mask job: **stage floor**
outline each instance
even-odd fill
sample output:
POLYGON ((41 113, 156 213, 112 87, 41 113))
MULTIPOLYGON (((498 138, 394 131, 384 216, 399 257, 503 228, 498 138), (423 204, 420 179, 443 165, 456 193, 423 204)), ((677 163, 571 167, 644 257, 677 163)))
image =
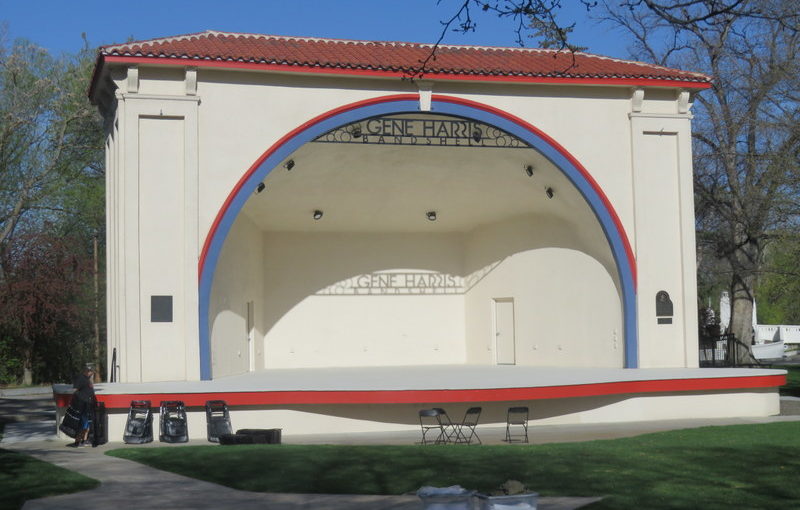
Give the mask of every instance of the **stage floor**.
MULTIPOLYGON (((210 381, 127 383, 104 383, 96 385, 97 398, 111 408, 127 408, 132 400, 183 400, 187 406, 202 406, 208 400, 224 400, 232 406, 311 404, 391 404, 469 402, 496 402, 645 393, 686 392, 774 388, 785 384, 785 370, 738 368, 672 368, 638 369, 537 367, 508 365, 436 365, 418 366, 276 369, 220 378, 210 381)), ((54 388, 57 395, 68 395, 72 390, 66 384, 54 388)))

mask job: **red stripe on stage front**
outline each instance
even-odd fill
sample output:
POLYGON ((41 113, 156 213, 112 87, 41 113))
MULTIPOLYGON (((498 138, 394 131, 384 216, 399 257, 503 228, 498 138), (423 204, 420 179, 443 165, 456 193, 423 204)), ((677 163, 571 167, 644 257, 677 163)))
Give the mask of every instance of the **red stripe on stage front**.
MULTIPOLYGON (((773 388, 786 384, 786 375, 765 376, 677 379, 629 381, 557 386, 481 389, 406 390, 312 391, 261 391, 190 393, 154 393, 98 394, 97 398, 109 408, 128 408, 132 400, 150 400, 155 407, 160 401, 181 400, 189 407, 204 406, 207 400, 224 400, 230 406, 304 405, 317 404, 408 404, 462 402, 489 402, 533 400, 627 394, 685 392, 698 391, 773 388)), ((71 395, 56 395, 56 402, 59 407, 68 406, 71 395)))

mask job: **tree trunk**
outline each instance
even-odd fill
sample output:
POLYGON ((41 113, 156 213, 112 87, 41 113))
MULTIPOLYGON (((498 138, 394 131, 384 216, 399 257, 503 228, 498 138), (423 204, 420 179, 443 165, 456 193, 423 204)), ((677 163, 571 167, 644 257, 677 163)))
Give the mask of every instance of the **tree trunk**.
POLYGON ((737 350, 736 364, 753 364, 758 362, 753 357, 749 346, 753 343, 754 335, 752 316, 753 312, 753 277, 740 277, 733 280, 731 290, 731 322, 730 331, 741 344, 737 350))
POLYGON ((23 354, 23 372, 21 384, 25 386, 29 386, 33 384, 32 371, 32 352, 28 347, 23 354))
POLYGON ((29 386, 33 384, 33 377, 32 364, 34 348, 33 349, 33 344, 30 340, 30 337, 28 329, 25 323, 23 322, 21 330, 21 337, 23 348, 22 356, 23 354, 23 371, 22 384, 25 386, 29 386))

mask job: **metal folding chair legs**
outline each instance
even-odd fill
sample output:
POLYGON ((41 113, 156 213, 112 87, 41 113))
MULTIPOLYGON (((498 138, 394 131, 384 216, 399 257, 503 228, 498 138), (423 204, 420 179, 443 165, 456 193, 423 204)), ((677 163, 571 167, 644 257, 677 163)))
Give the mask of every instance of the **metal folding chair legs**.
POLYGON ((510 407, 507 412, 506 435, 504 441, 511 443, 512 442, 521 442, 528 443, 528 424, 529 412, 528 407, 510 407))
POLYGON ((472 444, 472 440, 476 440, 478 444, 482 444, 480 439, 476 432, 476 429, 482 409, 481 407, 472 407, 467 410, 462 421, 462 423, 457 425, 456 437, 454 442, 460 444, 472 444))
POLYGON ((446 444, 448 437, 439 409, 424 409, 419 411, 419 417, 422 435, 422 439, 421 444, 425 445, 430 444, 446 444), (428 434, 432 431, 438 434, 434 440, 429 439, 428 434))

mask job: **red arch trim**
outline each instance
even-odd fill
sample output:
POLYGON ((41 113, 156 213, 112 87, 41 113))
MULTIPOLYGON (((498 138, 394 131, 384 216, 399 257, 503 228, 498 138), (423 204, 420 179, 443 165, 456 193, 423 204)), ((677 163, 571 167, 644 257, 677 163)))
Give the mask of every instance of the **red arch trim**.
POLYGON ((433 95, 433 100, 464 105, 483 110, 504 118, 524 127, 544 140, 572 163, 578 170, 598 195, 620 234, 631 269, 634 288, 637 289, 637 268, 634 254, 626 232, 619 217, 607 196, 603 191, 599 184, 580 162, 558 142, 542 131, 519 117, 488 105, 461 98, 442 95, 433 95))
MULTIPOLYGON (((491 106, 452 96, 433 95, 433 111, 448 112, 469 117, 471 111, 478 118, 484 117, 488 123, 495 123, 525 139, 549 158, 567 173, 592 205, 612 248, 622 281, 623 289, 625 336, 625 366, 632 369, 638 367, 638 348, 635 310, 636 280, 636 262, 626 233, 619 218, 609 200, 598 184, 585 169, 567 150, 544 133, 520 118, 491 106)), ((251 180, 254 173, 265 169, 261 168, 267 160, 277 167, 278 160, 275 156, 280 150, 282 157, 289 157, 284 148, 298 147, 305 139, 307 133, 319 131, 320 125, 332 120, 331 126, 343 118, 359 118, 350 112, 366 109, 374 111, 390 112, 395 110, 394 103, 403 111, 418 108, 419 94, 398 94, 372 98, 345 105, 319 115, 297 127, 278 140, 254 162, 248 170, 239 180, 222 205, 205 239, 198 266, 198 274, 200 289, 200 336, 201 376, 205 379, 211 379, 209 340, 206 330, 208 318, 206 314, 213 275, 207 274, 208 259, 222 248, 216 242, 219 229, 230 224, 228 215, 231 207, 239 207, 244 185, 251 180)))
POLYGON ((217 214, 206 237, 200 256, 198 266, 198 279, 200 279, 211 242, 224 215, 244 184, 260 165, 287 141, 311 126, 341 113, 369 105, 402 100, 419 100, 419 94, 398 94, 368 99, 342 106, 317 116, 297 127, 282 137, 261 155, 242 176, 230 192, 217 214))
MULTIPOLYGON (((288 140, 302 132, 310 126, 341 113, 369 105, 402 100, 418 100, 419 96, 415 94, 398 94, 363 100, 336 108, 313 118, 297 127, 282 137, 261 155, 241 177, 229 194, 217 214, 206 237, 200 256, 198 266, 198 280, 201 276, 210 244, 221 220, 234 198, 248 179, 265 160, 288 140)), ((572 163, 581 173, 590 185, 594 188, 620 233, 631 269, 634 288, 637 288, 637 269, 634 254, 625 230, 620 219, 607 196, 594 178, 576 158, 560 144, 551 137, 526 121, 505 111, 466 99, 443 95, 433 95, 432 100, 461 104, 486 111, 505 118, 524 127, 546 141, 572 163)))

